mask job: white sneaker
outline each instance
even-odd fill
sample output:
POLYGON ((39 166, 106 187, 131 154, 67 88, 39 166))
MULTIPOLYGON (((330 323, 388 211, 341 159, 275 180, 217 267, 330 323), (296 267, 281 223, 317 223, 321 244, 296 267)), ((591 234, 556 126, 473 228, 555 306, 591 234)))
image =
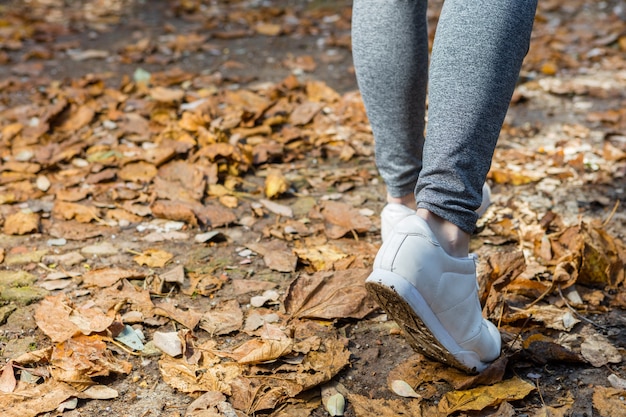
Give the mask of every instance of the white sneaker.
POLYGON ((405 217, 398 223, 381 247, 375 259, 373 271, 366 281, 366 288, 384 310, 402 327, 409 342, 414 349, 434 359, 470 373, 481 372, 500 355, 501 339, 499 332, 492 323, 483 318, 477 292, 475 257, 456 258, 449 255, 443 250, 425 220, 415 215, 405 217))
MULTIPOLYGON (((404 205, 397 203, 387 203, 381 212, 381 238, 383 242, 389 236, 395 225, 405 218, 415 213, 416 211, 404 205)), ((489 185, 485 183, 482 190, 482 202, 480 207, 476 211, 480 217, 484 214, 491 203, 491 191, 489 185)))

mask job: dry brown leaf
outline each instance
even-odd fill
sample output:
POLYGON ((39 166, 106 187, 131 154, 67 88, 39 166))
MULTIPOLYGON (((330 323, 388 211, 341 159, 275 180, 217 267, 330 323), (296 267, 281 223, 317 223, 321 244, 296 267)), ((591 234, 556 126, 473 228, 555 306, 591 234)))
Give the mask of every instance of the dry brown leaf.
POLYGON ((180 391, 186 393, 190 393, 214 391, 220 392, 226 395, 231 395, 231 383, 241 374, 242 370, 241 366, 233 362, 220 363, 220 359, 208 353, 207 348, 199 347, 203 352, 202 359, 198 364, 190 364, 184 358, 176 359, 169 356, 165 355, 159 360, 159 368, 163 379, 167 384, 180 391))
POLYGON ((184 96, 185 92, 180 89, 167 88, 161 87, 155 87, 150 90, 150 94, 151 98, 159 102, 171 104, 176 103, 182 100, 184 96))
POLYGON ((626 406, 624 399, 626 395, 626 391, 608 387, 597 386, 594 388, 593 399, 593 406, 601 416, 621 416, 625 415, 626 406))
POLYGON ((117 175, 121 180, 135 182, 146 183, 151 181, 157 174, 157 168, 153 164, 143 161, 131 163, 125 165, 119 170, 117 175))
POLYGON ((36 232, 39 230, 39 225, 40 219, 38 214, 30 212, 24 212, 20 211, 6 217, 3 229, 4 233, 11 235, 23 235, 36 232))
POLYGON ((91 378, 101 376, 107 376, 113 373, 128 374, 132 369, 132 365, 128 362, 115 358, 108 348, 102 337, 97 335, 89 336, 80 335, 62 342, 55 346, 50 360, 52 377, 57 380, 68 383, 80 390, 95 384, 91 378))
POLYGON ((457 411, 478 411, 483 410, 488 407, 496 406, 505 401, 511 401, 520 400, 524 398, 535 389, 535 385, 529 383, 517 377, 489 386, 484 386, 468 390, 447 392, 443 397, 439 405, 439 410, 447 415, 449 415, 457 411))
POLYGON ((10 393, 14 391, 17 386, 17 381, 15 377, 14 369, 12 360, 9 360, 0 370, 1 373, 0 378, 0 392, 5 393, 10 393))
POLYGON ((338 318, 355 318, 360 319, 371 313, 377 308, 375 304, 369 297, 365 289, 364 282, 370 270, 360 269, 350 269, 350 270, 331 272, 318 272, 312 275, 302 275, 291 283, 284 300, 285 309, 290 315, 300 318, 318 318, 331 320, 338 318))
POLYGON ((411 386, 416 388, 419 387, 419 394, 423 397, 429 399, 440 395, 437 387, 438 381, 446 381, 457 390, 464 390, 483 385, 490 385, 502 381, 508 361, 507 355, 502 355, 485 370, 477 375, 471 375, 439 362, 430 360, 419 354, 416 354, 390 371, 387 377, 387 383, 389 384, 394 380, 403 380, 411 386))
POLYGON ((269 365, 260 364, 251 366, 246 376, 246 381, 243 376, 234 382, 232 386, 233 392, 231 399, 232 403, 236 408, 249 414, 259 410, 274 409, 284 402, 307 390, 329 381, 342 369, 348 364, 350 353, 346 347, 347 341, 325 327, 310 321, 295 323, 294 334, 296 340, 306 340, 314 337, 319 343, 310 344, 310 350, 305 349, 302 360, 294 364, 284 363, 280 366, 281 359, 269 365))
POLYGON ((542 322, 546 327, 557 330, 570 331, 580 320, 575 317, 569 309, 562 309, 552 305, 536 305, 526 309, 517 311, 506 318, 514 320, 532 316, 532 320, 542 322))
POLYGON ((88 223, 99 218, 97 207, 74 203, 61 201, 55 201, 52 213, 53 217, 58 219, 69 220, 74 219, 81 223, 88 223))
POLYGON ((133 259, 134 261, 141 266, 145 265, 152 268, 162 268, 174 257, 171 253, 158 249, 147 249, 142 254, 134 256, 133 259))
POLYGON ((261 254, 267 267, 273 270, 281 272, 294 272, 296 269, 297 257, 289 247, 286 242, 277 240, 272 240, 268 242, 251 243, 246 245, 249 249, 261 254))
POLYGON ((293 111, 290 116, 290 121, 293 125, 298 126, 305 125, 311 122, 311 121, 315 116, 324 106, 322 103, 316 102, 307 101, 297 106, 293 111))
POLYGON ((326 232, 327 236, 332 239, 338 239, 351 232, 361 233, 369 231, 372 226, 372 222, 368 217, 364 216, 355 208, 348 204, 334 201, 327 201, 322 204, 321 212, 326 222, 330 224, 326 232))
POLYGON ((40 302, 35 311, 34 317, 38 327, 54 342, 62 342, 81 332, 76 325, 69 320, 70 315, 73 309, 70 305, 69 299, 63 294, 59 294, 54 296, 49 296, 40 302))
POLYGON ((87 105, 83 105, 78 108, 58 129, 61 131, 70 132, 75 132, 88 125, 93 119, 95 115, 95 111, 91 107, 87 105))
POLYGON ((214 391, 210 391, 203 394, 192 402, 186 409, 185 416, 190 417, 222 417, 223 415, 217 408, 220 404, 226 402, 226 397, 220 392, 214 391))
POLYGON ((152 213, 155 217, 160 218, 177 221, 182 221, 194 227, 198 227, 196 216, 192 207, 182 202, 163 200, 158 200, 150 206, 152 213))
POLYGON ((243 324, 243 312, 239 304, 236 300, 230 300, 220 304, 216 308, 206 312, 202 317, 200 323, 200 327, 209 333, 211 336, 228 334, 240 330, 243 324))
POLYGON ((532 335, 523 340, 522 345, 525 351, 538 363, 545 364, 553 361, 557 362, 580 363, 584 361, 580 354, 576 353, 565 347, 560 345, 550 338, 542 334, 538 333, 533 335, 532 335))
POLYGON ((108 312, 121 306, 130 305, 126 310, 140 312, 144 318, 149 318, 154 316, 154 305, 151 299, 149 291, 135 286, 126 280, 123 280, 116 285, 107 287, 97 291, 94 297, 94 304, 103 310, 108 312))
POLYGON ((83 284, 87 286, 94 286, 103 288, 108 287, 117 283, 122 279, 145 278, 145 273, 136 270, 132 270, 116 267, 100 268, 86 272, 83 276, 83 284))
POLYGON ((389 399, 373 399, 356 394, 349 394, 348 399, 357 417, 370 417, 374 416, 387 417, 395 417, 400 415, 410 417, 423 417, 420 400, 412 400, 408 401, 389 399))
POLYGON ((0 414, 4 417, 34 417, 42 413, 54 411, 58 406, 69 398, 78 395, 78 391, 67 384, 53 379, 49 379, 42 384, 34 385, 27 384, 21 389, 11 394, 0 395, 0 414))
POLYGON ((241 295, 249 293, 263 291, 272 289, 276 288, 277 284, 273 282, 247 279, 233 279, 231 282, 234 294, 237 295, 241 295))
POLYGON ((50 296, 41 301, 35 312, 35 320, 39 328, 49 337, 55 342, 62 342, 66 340, 80 332, 87 335, 104 331, 113 323, 113 317, 107 315, 94 306, 86 308, 75 308, 67 297, 62 294, 54 296, 50 296))
POLYGON ((68 240, 83 240, 100 236, 106 234, 110 229, 109 227, 100 225, 81 223, 72 219, 71 221, 55 221, 48 230, 51 236, 59 238, 64 238, 68 240))
POLYGON ((306 92, 308 99, 312 102, 332 103, 341 100, 341 95, 322 81, 315 80, 311 80, 306 83, 306 92))
POLYGON ((277 36, 281 34, 282 30, 282 26, 277 24, 267 23, 259 23, 253 28, 258 34, 268 36, 277 36))
POLYGON ((585 360, 595 367, 603 367, 610 363, 621 363, 623 359, 619 350, 604 336, 598 333, 593 333, 589 335, 585 335, 585 339, 581 345, 581 353, 585 360))
POLYGON ((154 313, 160 315, 167 317, 180 323, 191 330, 195 329, 202 317, 202 313, 191 309, 184 310, 177 307, 173 301, 168 298, 155 306, 154 313))

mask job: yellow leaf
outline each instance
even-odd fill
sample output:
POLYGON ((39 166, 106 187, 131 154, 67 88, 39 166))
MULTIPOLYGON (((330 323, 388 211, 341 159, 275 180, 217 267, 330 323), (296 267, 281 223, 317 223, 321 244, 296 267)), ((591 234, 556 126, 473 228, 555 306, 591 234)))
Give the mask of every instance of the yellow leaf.
POLYGON ((149 267, 161 268, 165 266, 169 260, 173 259, 173 255, 165 251, 157 249, 148 249, 141 254, 134 257, 134 261, 140 265, 145 265, 149 267))
POLYGON ((289 184, 285 177, 280 172, 276 171, 268 172, 265 182, 265 195, 269 198, 273 198, 278 196, 286 192, 289 187, 289 184))
POLYGON ((439 411, 449 415, 457 411, 479 411, 492 406, 496 406, 505 401, 513 401, 522 399, 535 389, 535 386, 517 377, 489 386, 483 386, 469 390, 453 391, 446 393, 439 404, 439 411))

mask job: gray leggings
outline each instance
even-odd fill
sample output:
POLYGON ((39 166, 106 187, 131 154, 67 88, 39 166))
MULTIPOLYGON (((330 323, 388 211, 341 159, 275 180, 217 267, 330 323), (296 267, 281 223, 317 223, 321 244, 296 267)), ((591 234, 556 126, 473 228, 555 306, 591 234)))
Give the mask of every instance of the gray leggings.
POLYGON ((358 83, 375 137, 377 166, 391 196, 400 197, 415 192, 418 205, 455 224, 468 233, 474 232, 477 217, 476 210, 481 205, 481 192, 524 57, 527 53, 537 0, 446 0, 442 9, 433 47, 429 72, 428 62, 427 0, 355 0, 353 7, 352 36, 354 62, 358 83), (424 139, 426 96, 428 86, 428 123, 424 139))

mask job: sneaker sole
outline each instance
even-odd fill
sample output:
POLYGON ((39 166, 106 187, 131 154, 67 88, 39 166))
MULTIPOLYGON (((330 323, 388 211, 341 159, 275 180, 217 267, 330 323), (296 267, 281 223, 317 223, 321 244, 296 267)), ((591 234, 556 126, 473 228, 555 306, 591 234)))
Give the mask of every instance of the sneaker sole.
POLYGON ((376 301, 394 320, 402 329, 407 340, 414 350, 430 358, 461 370, 470 374, 475 374, 485 369, 487 365, 479 360, 473 352, 464 351, 449 334, 441 324, 416 288, 402 277, 392 272, 378 269, 373 271, 366 281, 365 285, 368 292, 376 301), (465 357, 464 362, 457 357, 465 357))

